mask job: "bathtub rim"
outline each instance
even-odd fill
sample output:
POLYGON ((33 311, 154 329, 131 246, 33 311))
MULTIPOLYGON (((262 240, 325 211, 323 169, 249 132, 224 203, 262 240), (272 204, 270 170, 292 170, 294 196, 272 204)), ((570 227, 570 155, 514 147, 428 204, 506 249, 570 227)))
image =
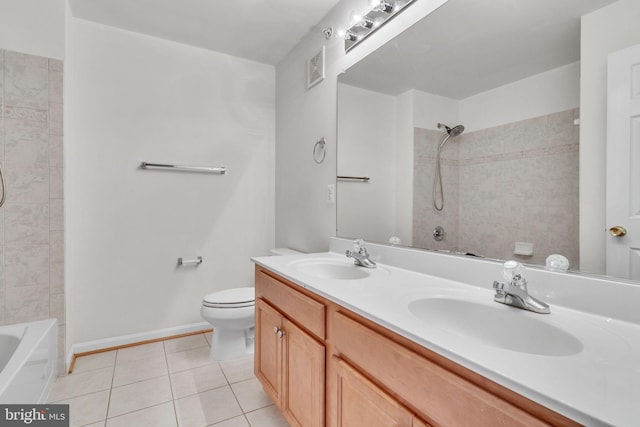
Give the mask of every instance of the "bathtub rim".
MULTIPOLYGON (((0 326, 0 333, 6 330, 11 331, 21 328, 25 328, 22 338, 16 350, 4 368, 0 373, 0 397, 4 394, 9 385, 14 379, 27 362, 32 351, 41 345, 53 328, 56 338, 53 343, 56 347, 55 352, 57 358, 57 319, 46 319, 37 321, 6 325, 0 326)), ((57 375, 57 360, 54 360, 52 373, 40 397, 40 402, 24 402, 27 403, 42 403, 47 396, 57 375)))

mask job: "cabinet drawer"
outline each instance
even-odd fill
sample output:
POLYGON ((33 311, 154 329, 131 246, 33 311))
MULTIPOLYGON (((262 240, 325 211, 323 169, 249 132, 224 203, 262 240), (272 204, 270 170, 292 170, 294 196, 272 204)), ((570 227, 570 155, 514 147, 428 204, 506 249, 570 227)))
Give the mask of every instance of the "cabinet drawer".
POLYGON ((278 280, 257 269, 256 272, 256 297, 261 297, 268 301, 287 317, 300 325, 321 340, 325 339, 325 305, 310 298, 278 280))
POLYGON ((330 335, 337 352, 357 366, 363 371, 390 390, 400 399, 413 409, 429 419, 433 424, 444 426, 528 426, 549 426, 537 418, 456 375, 369 328, 336 311, 332 320, 330 335))

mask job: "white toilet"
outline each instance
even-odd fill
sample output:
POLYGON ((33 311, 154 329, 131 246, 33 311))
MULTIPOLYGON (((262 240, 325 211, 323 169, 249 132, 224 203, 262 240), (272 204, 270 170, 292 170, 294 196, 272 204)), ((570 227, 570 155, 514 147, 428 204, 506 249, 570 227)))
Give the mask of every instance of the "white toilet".
MULTIPOLYGON (((253 354, 254 348, 255 302, 255 289, 251 287, 242 287, 218 291, 205 296, 200 311, 201 317, 211 324, 214 330, 210 356, 212 360, 220 361, 238 358, 246 355, 253 354)), ((300 254, 300 252, 286 248, 277 248, 270 251, 271 255, 283 255, 300 254)))
POLYGON ((242 287, 219 291, 209 294, 204 297, 200 313, 203 318, 212 325, 214 330, 210 356, 214 360, 219 361, 233 359, 252 354, 254 350, 254 323, 255 301, 255 289, 251 287, 242 287))

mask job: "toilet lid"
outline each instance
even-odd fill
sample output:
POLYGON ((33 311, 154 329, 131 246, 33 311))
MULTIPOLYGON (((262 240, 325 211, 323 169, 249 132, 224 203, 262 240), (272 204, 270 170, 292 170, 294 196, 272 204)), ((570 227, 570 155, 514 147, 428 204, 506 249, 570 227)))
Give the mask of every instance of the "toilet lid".
POLYGON ((255 305, 255 289, 252 287, 241 287, 239 288, 235 288, 223 290, 206 295, 203 300, 203 305, 208 307, 219 308, 234 308, 249 307, 255 305))

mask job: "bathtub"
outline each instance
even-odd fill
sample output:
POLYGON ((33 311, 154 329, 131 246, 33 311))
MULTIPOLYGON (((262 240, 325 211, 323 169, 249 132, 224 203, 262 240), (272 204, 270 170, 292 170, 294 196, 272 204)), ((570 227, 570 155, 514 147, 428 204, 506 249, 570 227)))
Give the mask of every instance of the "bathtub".
POLYGON ((53 319, 20 324, 0 326, 0 404, 12 403, 28 404, 35 403, 44 403, 57 374, 57 321, 53 319))

